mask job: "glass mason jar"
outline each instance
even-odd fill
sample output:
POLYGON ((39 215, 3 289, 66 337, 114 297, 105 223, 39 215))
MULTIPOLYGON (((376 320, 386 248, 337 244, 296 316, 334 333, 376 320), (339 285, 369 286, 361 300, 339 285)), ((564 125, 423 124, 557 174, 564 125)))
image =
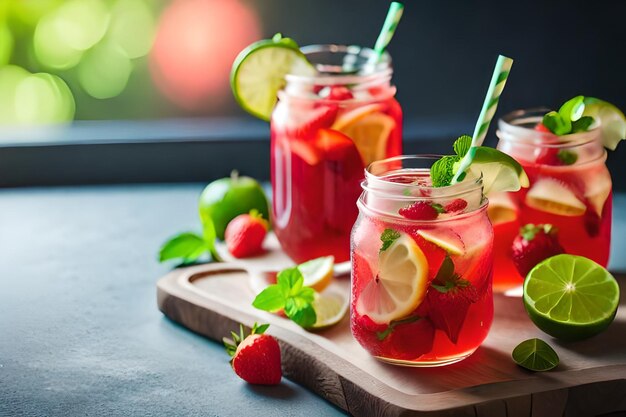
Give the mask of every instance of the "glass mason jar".
POLYGON ((336 262, 349 261, 349 235, 358 213, 356 205, 365 167, 375 160, 402 154, 402 110, 395 98, 396 88, 390 84, 392 70, 390 56, 385 54, 379 64, 367 64, 373 50, 355 46, 315 45, 302 48, 309 61, 316 66, 319 74, 314 76, 287 75, 285 88, 279 92, 279 100, 271 119, 271 175, 273 195, 273 228, 284 251, 296 262, 302 262, 316 257, 334 255, 336 262))
POLYGON ((439 157, 431 155, 397 157, 375 162, 368 167, 362 193, 358 201, 359 215, 352 232, 351 245, 352 266, 351 287, 351 328, 353 336, 370 354, 384 361, 405 366, 437 366, 457 362, 472 354, 487 336, 493 319, 492 262, 493 230, 487 215, 487 202, 482 193, 482 177, 438 189, 431 186, 429 168, 439 157))
POLYGON ((529 223, 538 224, 552 224, 558 228, 558 239, 566 253, 585 256, 606 267, 608 263, 611 237, 612 185, 610 174, 605 164, 607 154, 602 144, 600 130, 597 126, 591 131, 559 136, 537 128, 548 109, 517 110, 499 120, 497 134, 499 138, 498 149, 512 156, 523 166, 530 180, 530 187, 516 192, 490 197, 489 214, 494 226, 495 238, 495 267, 494 286, 496 290, 522 284, 523 280, 511 261, 511 245, 521 226, 529 223))

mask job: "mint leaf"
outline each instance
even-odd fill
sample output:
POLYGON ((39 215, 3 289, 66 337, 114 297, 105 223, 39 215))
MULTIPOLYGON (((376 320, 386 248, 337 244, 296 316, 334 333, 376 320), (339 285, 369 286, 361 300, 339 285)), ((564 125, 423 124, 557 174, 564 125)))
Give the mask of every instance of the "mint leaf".
POLYGON ((589 130, 590 126, 595 122, 594 118, 590 116, 584 116, 572 123, 572 133, 584 132, 589 130))
POLYGON ((290 297, 285 304, 285 314, 293 321, 304 328, 312 327, 315 323, 317 319, 316 313, 310 301, 302 297, 297 296, 295 297, 290 297))
POLYGON ((558 112, 564 120, 570 123, 580 119, 584 112, 585 107, 584 100, 584 96, 580 95, 567 101, 560 107, 558 112))
POLYGON ((472 137, 468 135, 461 135, 454 143, 453 148, 456 154, 461 157, 465 156, 465 155, 471 147, 472 137))
POLYGON ((252 304, 255 308, 266 311, 273 312, 279 311, 281 309, 285 308, 286 301, 287 299, 284 292, 283 288, 276 284, 274 284, 267 287, 260 293, 254 299, 252 304))
POLYGON ((204 240, 213 259, 217 261, 223 261, 220 257, 215 248, 216 232, 212 219, 208 218, 203 221, 203 236, 204 240))
POLYGON ((277 278, 277 283, 282 289, 286 298, 294 295, 298 293, 302 288, 304 279, 302 274, 300 270, 296 267, 291 267, 283 270, 278 273, 277 278))
POLYGON ((415 314, 415 316, 410 316, 400 319, 391 321, 388 326, 384 331, 380 332, 376 332, 377 340, 381 341, 391 334, 395 326, 402 324, 406 324, 414 322, 423 318, 415 314))
POLYGON ((385 229, 381 235, 380 239, 383 243, 379 252, 382 252, 388 249, 393 243, 393 242, 401 236, 399 232, 392 229, 385 229))
POLYGON ((557 152, 557 158, 565 165, 570 165, 574 164, 577 160, 578 156, 575 152, 567 150, 561 150, 557 152))
POLYGON ((457 155, 453 156, 445 156, 440 159, 434 163, 431 167, 430 171, 432 184, 433 187, 439 187, 446 186, 450 185, 451 181, 454 176, 454 172, 453 165, 461 158, 457 155))
POLYGON ((558 355, 551 346, 542 340, 537 338, 526 340, 517 345, 512 352, 512 358, 516 364, 526 369, 533 371, 548 371, 559 365, 559 359, 558 355))
POLYGON ((543 125, 556 135, 560 135, 559 136, 567 134, 571 131, 571 121, 563 118, 562 115, 555 111, 551 111, 544 116, 542 121, 543 125))
POLYGON ((181 259, 185 262, 195 261, 209 250, 209 247, 203 238, 195 233, 186 232, 177 235, 173 237, 165 243, 164 243, 159 252, 159 262, 162 262, 173 259, 181 259))

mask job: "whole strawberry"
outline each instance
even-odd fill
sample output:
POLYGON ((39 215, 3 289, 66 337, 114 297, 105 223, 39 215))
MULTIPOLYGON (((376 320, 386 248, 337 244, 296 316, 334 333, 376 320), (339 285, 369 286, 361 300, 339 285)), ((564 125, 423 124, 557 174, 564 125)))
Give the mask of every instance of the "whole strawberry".
POLYGON ((269 225, 256 210, 252 210, 249 214, 243 214, 236 217, 228 223, 225 232, 225 239, 228 250, 235 258, 243 258, 257 254, 262 251, 262 244, 267 232, 269 225))
POLYGON ((558 240, 558 229, 550 224, 541 224, 537 225, 531 224, 527 224, 520 229, 520 233, 514 240, 512 246, 512 260, 521 276, 525 277, 532 268, 540 262, 548 258, 565 252, 558 240))
POLYGON ((255 323, 250 334, 245 338, 242 325, 240 325, 240 334, 231 331, 232 341, 224 338, 224 344, 228 353, 232 357, 231 361, 231 365, 236 374, 248 383, 264 385, 275 385, 280 383, 282 376, 280 348, 276 339, 269 335, 264 334, 270 324, 258 325, 255 323))

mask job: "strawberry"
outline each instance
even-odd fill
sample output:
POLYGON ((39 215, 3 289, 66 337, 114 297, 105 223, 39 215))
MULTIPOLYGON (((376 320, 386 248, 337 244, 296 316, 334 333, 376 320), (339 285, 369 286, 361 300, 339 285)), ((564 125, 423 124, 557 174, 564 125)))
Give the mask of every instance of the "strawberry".
POLYGON ((444 209, 446 213, 454 213, 463 211, 467 206, 467 201, 463 199, 459 198, 458 198, 445 205, 444 209))
POLYGON ((240 324, 240 333, 231 332, 233 341, 224 338, 224 344, 228 353, 232 357, 231 361, 231 365, 236 374, 248 383, 266 385, 275 385, 280 383, 282 377, 281 360, 281 352, 278 343, 274 337, 264 334, 265 330, 269 327, 269 324, 259 325, 255 323, 249 336, 244 336, 243 328, 240 324))
POLYGON ((368 331, 373 332, 384 332, 388 325, 382 324, 377 324, 367 315, 359 316, 357 313, 355 320, 355 324, 360 327, 368 331))
POLYGON ((413 220, 435 220, 438 216, 441 210, 437 210, 441 207, 439 205, 435 205, 427 202, 422 201, 418 201, 408 206, 399 209, 398 213, 405 218, 413 220))
POLYGON ((540 224, 536 226, 533 224, 527 224, 521 228, 519 234, 514 240, 512 246, 512 260, 521 276, 525 277, 532 268, 540 262, 548 258, 565 252, 558 240, 558 229, 550 224, 540 224))
POLYGON ((228 223, 225 232, 225 239, 228 250, 235 258, 242 258, 257 254, 262 251, 262 244, 267 232, 269 225, 256 210, 252 210, 249 214, 242 214, 236 217, 228 223))
POLYGON ((415 359, 431 350, 433 345, 435 330, 432 324, 428 319, 415 316, 406 319, 407 323, 401 323, 406 320, 403 320, 393 323, 393 327, 387 338, 386 343, 391 350, 394 358, 398 359, 411 360, 415 359))
POLYGON ((451 258, 447 256, 440 268, 427 293, 426 301, 428 304, 428 315, 435 328, 442 330, 452 342, 456 344, 466 316, 471 304, 476 302, 479 298, 478 292, 472 283, 458 275, 454 270, 455 266, 451 258))
POLYGON ((354 97, 350 90, 344 86, 336 85, 330 87, 330 91, 327 98, 330 100, 335 100, 339 101, 353 99, 354 97))
POLYGON ((290 132, 290 136, 293 138, 302 139, 310 139, 316 134, 319 129, 330 127, 336 119, 339 108, 336 104, 325 104, 315 108, 309 112, 310 117, 290 132))
POLYGON ((534 130, 544 133, 553 133, 542 123, 537 123, 539 124, 535 125, 534 130))
POLYGON ((565 149, 560 150, 555 148, 543 148, 540 152, 536 159, 536 164, 557 166, 570 165, 574 164, 578 160, 578 155, 573 151, 565 149))
POLYGON ((601 221, 601 217, 597 214, 595 209, 589 201, 585 200, 587 208, 585 212, 583 220, 585 229, 590 237, 597 237, 600 232, 601 221))

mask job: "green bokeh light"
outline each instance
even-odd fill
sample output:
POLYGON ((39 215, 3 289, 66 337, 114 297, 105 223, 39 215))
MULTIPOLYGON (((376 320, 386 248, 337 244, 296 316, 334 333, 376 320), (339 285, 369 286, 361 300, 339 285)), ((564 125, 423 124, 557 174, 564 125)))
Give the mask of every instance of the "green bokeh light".
POLYGON ((144 56, 150 51, 153 42, 155 31, 155 19, 151 10, 142 0, 118 0, 113 6, 111 14, 111 19, 109 29, 107 35, 108 40, 116 43, 122 47, 126 53, 128 57, 132 59, 144 56))
POLYGON ((66 44, 63 39, 61 24, 54 14, 46 16, 40 20, 35 30, 33 41, 35 55, 38 61, 43 65, 50 68, 62 70, 74 67, 80 60, 82 55, 82 51, 73 48, 66 44))
POLYGON ((81 86, 90 96, 100 99, 112 98, 118 95, 125 89, 132 71, 133 65, 123 49, 115 43, 104 41, 93 48, 86 53, 78 66, 78 78, 81 86))
POLYGON ((100 0, 69 0, 57 9, 55 18, 57 21, 57 26, 62 41, 72 48, 83 51, 90 48, 100 41, 106 32, 109 21, 109 11, 106 4, 100 0))
POLYGON ((67 84, 60 78, 54 75, 45 73, 39 73, 30 75, 21 81, 17 86, 15 93, 15 104, 16 122, 26 124, 50 124, 68 122, 73 120, 75 109, 75 104, 73 96, 67 84))
POLYGON ((0 68, 0 124, 14 124, 16 120, 15 97, 17 86, 31 74, 22 68, 17 66, 9 65, 0 68))
POLYGON ((7 25, 0 22, 0 67, 8 64, 10 60, 13 48, 14 40, 11 32, 7 25))

